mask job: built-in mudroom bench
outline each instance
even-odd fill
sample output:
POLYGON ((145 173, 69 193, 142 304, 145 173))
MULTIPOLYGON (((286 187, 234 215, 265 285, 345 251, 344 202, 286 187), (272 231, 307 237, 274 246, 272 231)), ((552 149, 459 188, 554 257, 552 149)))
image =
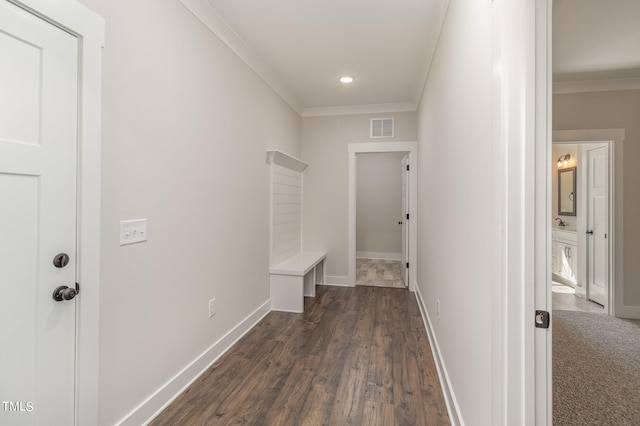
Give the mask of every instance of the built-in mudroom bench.
POLYGON ((308 165, 299 160, 278 150, 267 150, 267 162, 270 166, 270 207, 270 293, 272 310, 301 313, 304 309, 304 297, 315 297, 315 284, 324 284, 324 261, 327 253, 320 251, 302 251, 302 206, 303 172, 308 165))
POLYGON ((314 252, 302 251, 274 267, 270 267, 270 278, 271 306, 273 310, 292 312, 303 312, 304 304, 304 297, 315 297, 315 284, 324 284, 324 260, 327 254, 323 252, 314 252))

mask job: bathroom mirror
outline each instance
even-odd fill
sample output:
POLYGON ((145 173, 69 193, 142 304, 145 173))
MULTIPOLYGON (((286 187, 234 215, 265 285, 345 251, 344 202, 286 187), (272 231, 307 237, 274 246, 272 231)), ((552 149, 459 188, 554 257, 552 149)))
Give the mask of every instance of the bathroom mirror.
POLYGON ((572 168, 558 169, 558 215, 572 216, 576 216, 576 167, 570 167, 572 168))

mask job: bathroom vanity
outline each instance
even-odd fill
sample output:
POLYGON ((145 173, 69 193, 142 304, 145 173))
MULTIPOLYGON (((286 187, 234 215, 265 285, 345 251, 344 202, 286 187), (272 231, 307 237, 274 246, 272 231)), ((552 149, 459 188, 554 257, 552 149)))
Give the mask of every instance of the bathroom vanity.
POLYGON ((552 273, 555 279, 561 282, 575 287, 577 283, 577 260, 578 256, 577 245, 577 234, 575 230, 565 229, 561 227, 554 227, 552 230, 552 273))

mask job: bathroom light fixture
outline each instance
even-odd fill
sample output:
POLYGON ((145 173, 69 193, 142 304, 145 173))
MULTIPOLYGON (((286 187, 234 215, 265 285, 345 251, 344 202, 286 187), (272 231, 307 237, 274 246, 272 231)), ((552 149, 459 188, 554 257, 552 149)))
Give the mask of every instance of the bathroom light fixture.
POLYGON ((354 81, 354 77, 350 76, 342 76, 344 77, 340 77, 339 80, 341 83, 345 83, 346 84, 350 83, 354 81))
POLYGON ((561 155, 558 159, 557 165, 559 166, 557 167, 567 166, 570 159, 570 154, 564 154, 566 155, 561 155))

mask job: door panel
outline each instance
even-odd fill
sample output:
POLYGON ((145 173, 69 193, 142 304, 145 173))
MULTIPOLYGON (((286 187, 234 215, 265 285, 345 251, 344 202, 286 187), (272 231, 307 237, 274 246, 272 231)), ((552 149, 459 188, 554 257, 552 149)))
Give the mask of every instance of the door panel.
POLYGON ((0 145, 0 282, 0 321, 6 325, 0 352, 0 424, 22 425, 33 424, 70 425, 74 424, 75 330, 76 299, 59 302, 54 301, 52 295, 55 288, 61 285, 74 286, 76 274, 76 185, 77 115, 77 38, 4 1, 0 6, 0 145), (70 262, 63 269, 53 266, 53 256, 62 252, 69 254, 70 262))
POLYGON ((608 170, 608 148, 605 146, 587 150, 587 198, 587 228, 594 233, 588 235, 587 242, 588 246, 587 261, 587 270, 588 298, 604 306, 608 304, 608 267, 609 259, 607 235, 608 231, 608 187, 609 183, 608 170))
POLYGON ((407 219, 407 215, 409 212, 409 172, 407 168, 409 164, 409 158, 407 153, 403 158, 402 165, 402 225, 402 256, 403 278, 405 286, 409 286, 409 268, 406 267, 409 262, 409 232, 410 226, 409 219, 407 219))
POLYGON ((0 120, 0 134, 4 139, 20 143, 30 143, 35 144, 39 143, 39 103, 40 87, 38 82, 41 63, 40 52, 39 48, 0 31, 0 52, 4 52, 4 57, 10 56, 13 65, 9 67, 0 67, 0 91, 3 95, 0 99, 0 117, 15 117, 15 120, 0 120))

